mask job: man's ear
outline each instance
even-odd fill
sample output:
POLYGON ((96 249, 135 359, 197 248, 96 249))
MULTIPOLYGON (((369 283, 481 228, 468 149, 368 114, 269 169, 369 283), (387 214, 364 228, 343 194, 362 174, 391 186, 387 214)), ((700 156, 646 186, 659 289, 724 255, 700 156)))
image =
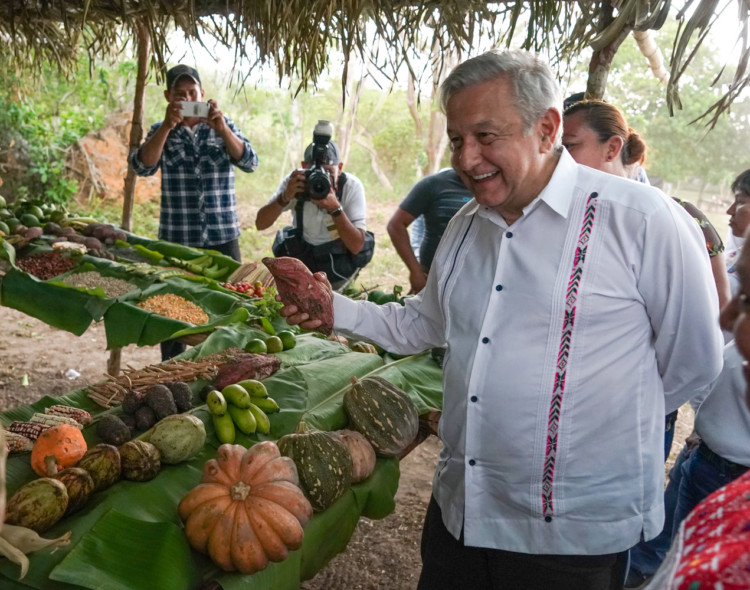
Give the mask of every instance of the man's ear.
POLYGON ((540 150, 543 154, 554 148, 555 139, 562 123, 560 112, 555 108, 550 108, 537 120, 537 130, 541 139, 540 150))
POLYGON ((201 94, 201 99, 203 99, 205 94, 205 92, 203 88, 201 86, 200 96, 201 94))
POLYGON ((168 90, 164 90, 163 92, 164 96, 168 103, 169 101, 170 103, 170 91, 168 90))
POLYGON ((341 174, 343 167, 343 162, 340 162, 338 165, 338 171, 339 175, 341 174))

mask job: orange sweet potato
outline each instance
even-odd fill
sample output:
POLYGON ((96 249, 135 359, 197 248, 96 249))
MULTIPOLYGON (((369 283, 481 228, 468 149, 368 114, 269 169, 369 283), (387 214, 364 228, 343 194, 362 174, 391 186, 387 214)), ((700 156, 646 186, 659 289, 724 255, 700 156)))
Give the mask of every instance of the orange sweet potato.
POLYGON ((280 257, 276 258, 263 258, 262 261, 274 277, 277 289, 282 301, 286 305, 295 305, 300 312, 307 313, 310 319, 323 321, 317 330, 325 334, 330 334, 333 329, 333 297, 330 287, 317 280, 306 266, 299 259, 288 257, 280 257))

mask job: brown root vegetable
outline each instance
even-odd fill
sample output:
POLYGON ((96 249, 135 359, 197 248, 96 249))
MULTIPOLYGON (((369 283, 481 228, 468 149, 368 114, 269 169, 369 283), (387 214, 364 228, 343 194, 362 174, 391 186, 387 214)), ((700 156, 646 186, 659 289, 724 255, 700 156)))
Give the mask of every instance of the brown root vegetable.
POLYGON ((300 312, 307 313, 310 319, 323 321, 317 330, 325 334, 330 334, 333 329, 333 296, 330 286, 317 280, 306 266, 300 260, 290 257, 266 258, 261 259, 274 277, 277 289, 282 301, 286 305, 295 305, 300 312))

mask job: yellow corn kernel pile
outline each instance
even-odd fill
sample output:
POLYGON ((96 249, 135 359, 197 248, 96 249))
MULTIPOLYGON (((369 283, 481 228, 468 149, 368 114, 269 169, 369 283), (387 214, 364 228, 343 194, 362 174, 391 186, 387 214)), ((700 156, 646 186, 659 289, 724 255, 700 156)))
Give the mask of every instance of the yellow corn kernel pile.
POLYGON ((169 293, 154 295, 139 303, 138 306, 148 311, 183 322, 199 325, 209 321, 209 316, 197 305, 178 295, 169 293))

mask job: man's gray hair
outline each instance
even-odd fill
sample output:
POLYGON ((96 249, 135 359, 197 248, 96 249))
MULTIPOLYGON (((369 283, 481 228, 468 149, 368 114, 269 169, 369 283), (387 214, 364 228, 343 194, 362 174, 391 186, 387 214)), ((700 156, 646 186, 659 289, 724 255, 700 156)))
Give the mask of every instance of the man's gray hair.
MULTIPOLYGON (((530 133, 536 121, 550 108, 555 108, 562 115, 562 96, 559 84, 549 65, 535 54, 526 51, 516 50, 503 51, 492 50, 481 55, 471 58, 457 66, 444 81, 440 88, 440 99, 442 110, 446 113, 448 101, 458 92, 470 86, 505 77, 511 82, 515 97, 515 105, 521 114, 525 136, 530 133)), ((561 147, 562 124, 560 124, 557 135, 554 139, 554 147, 561 147)))

